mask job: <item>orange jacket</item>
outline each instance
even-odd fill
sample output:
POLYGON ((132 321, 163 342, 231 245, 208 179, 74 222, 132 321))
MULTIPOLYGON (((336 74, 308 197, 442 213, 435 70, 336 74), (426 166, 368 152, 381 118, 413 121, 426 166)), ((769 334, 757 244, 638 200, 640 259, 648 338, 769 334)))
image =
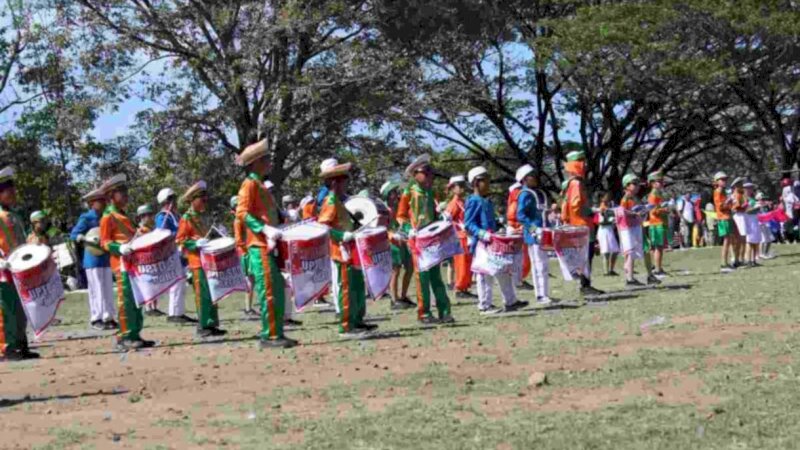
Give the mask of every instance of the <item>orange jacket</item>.
POLYGON ((188 262, 189 269, 198 269, 202 268, 200 250, 196 245, 197 240, 205 238, 209 231, 209 227, 205 223, 202 216, 194 211, 190 208, 181 218, 176 238, 176 242, 186 257, 188 262))
POLYGON ((657 226, 666 224, 667 209, 659 206, 664 202, 664 199, 660 193, 654 190, 648 195, 648 204, 655 206, 649 213, 649 222, 651 226, 657 226))
POLYGON ((247 248, 254 247, 268 247, 266 237, 263 232, 265 226, 277 227, 281 225, 279 214, 273 195, 264 187, 260 177, 252 172, 242 184, 238 196, 238 203, 235 217, 245 225, 245 244, 247 248))
POLYGON ((453 223, 457 225, 458 234, 459 238, 467 238, 467 234, 464 227, 465 209, 465 203, 463 199, 458 196, 454 196, 449 202, 447 206, 446 211, 450 216, 453 223))
POLYGON ((506 216, 508 226, 514 229, 514 230, 521 231, 522 227, 517 219, 517 215, 520 195, 523 192, 522 187, 519 187, 509 192, 507 203, 507 207, 506 216))
POLYGON ((316 203, 313 201, 305 205, 302 209, 302 219, 305 220, 312 218, 315 216, 316 203))
POLYGON ((730 214, 731 210, 730 205, 726 203, 727 197, 724 192, 722 188, 719 188, 714 191, 713 197, 717 218, 717 220, 728 220, 731 218, 730 214))
POLYGON ((19 246, 25 243, 26 239, 22 220, 17 214, 4 208, 0 207, 0 251, 1 249, 6 260, 14 250, 19 246))
POLYGON ((240 220, 234 216, 233 227, 235 243, 237 249, 240 255, 246 253, 247 249, 246 240, 246 228, 243 221, 240 220))
POLYGON ((318 223, 326 225, 330 228, 330 253, 333 260, 340 262, 348 262, 342 254, 340 244, 342 244, 343 236, 345 232, 351 232, 355 229, 353 220, 341 201, 334 192, 330 192, 322 204, 319 212, 318 223))
POLYGON ((569 181, 564 202, 562 206, 562 220, 564 224, 574 226, 581 226, 592 227, 592 219, 590 211, 588 207, 588 197, 585 191, 582 180, 578 178, 574 178, 569 181))
POLYGON ((110 262, 112 270, 117 273, 121 270, 121 261, 119 249, 121 245, 129 242, 134 236, 136 231, 128 217, 120 212, 115 206, 111 205, 106 208, 100 223, 100 244, 103 249, 110 253, 110 262))
POLYGON ((413 180, 404 190, 401 196, 398 207, 397 216, 397 220, 402 231, 409 232, 412 228, 418 230, 438 220, 436 210, 436 206, 438 202, 432 190, 424 189, 413 180))

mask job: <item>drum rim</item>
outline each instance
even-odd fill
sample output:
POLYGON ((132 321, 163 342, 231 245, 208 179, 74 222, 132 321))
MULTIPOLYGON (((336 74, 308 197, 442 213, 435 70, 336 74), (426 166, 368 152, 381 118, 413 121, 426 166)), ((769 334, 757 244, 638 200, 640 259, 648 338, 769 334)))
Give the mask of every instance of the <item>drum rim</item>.
POLYGON ((153 247, 154 246, 160 244, 165 240, 166 240, 173 235, 169 230, 163 229, 156 229, 144 234, 138 236, 130 240, 131 249, 135 251, 153 247), (137 246, 136 242, 146 237, 151 236, 156 234, 156 233, 165 235, 163 238, 153 242, 151 242, 146 245, 137 246))
POLYGON ((329 230, 322 227, 310 224, 303 224, 294 226, 283 231, 281 240, 286 241, 306 240, 315 239, 322 237, 328 234, 329 230), (292 232, 299 230, 306 227, 310 230, 315 230, 315 235, 297 236, 291 236, 292 232))
POLYGON ((236 245, 236 242, 234 238, 227 236, 226 237, 222 237, 211 240, 207 245, 202 248, 202 252, 208 254, 215 254, 229 251, 235 249, 236 245), (222 247, 211 247, 213 243, 219 241, 229 241, 229 243, 222 247))
POLYGON ((53 251, 49 246, 36 244, 23 244, 15 249, 9 256, 8 261, 11 266, 9 270, 13 273, 20 273, 25 272, 34 268, 38 267, 47 262, 47 261, 52 255, 53 251), (45 250, 43 257, 38 263, 29 267, 22 269, 14 267, 13 261, 19 259, 15 257, 19 252, 26 248, 40 248, 45 250))

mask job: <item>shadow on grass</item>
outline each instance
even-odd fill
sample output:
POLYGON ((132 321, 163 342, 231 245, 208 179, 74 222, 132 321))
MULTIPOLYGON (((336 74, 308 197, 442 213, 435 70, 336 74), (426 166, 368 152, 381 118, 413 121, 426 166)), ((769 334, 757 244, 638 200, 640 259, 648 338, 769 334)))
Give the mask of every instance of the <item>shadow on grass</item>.
POLYGON ((301 343, 301 346, 320 346, 338 344, 350 342, 371 341, 385 340, 402 338, 413 337, 421 335, 420 329, 415 329, 412 331, 397 330, 389 332, 377 332, 369 334, 356 338, 342 338, 316 342, 308 343, 301 343))
POLYGON ((33 397, 28 395, 12 398, 0 398, 0 408, 8 408, 22 404, 35 403, 42 403, 52 401, 60 401, 75 400, 85 398, 104 396, 113 396, 126 394, 130 391, 126 389, 114 389, 111 391, 103 391, 87 392, 75 395, 67 394, 42 397, 33 397))

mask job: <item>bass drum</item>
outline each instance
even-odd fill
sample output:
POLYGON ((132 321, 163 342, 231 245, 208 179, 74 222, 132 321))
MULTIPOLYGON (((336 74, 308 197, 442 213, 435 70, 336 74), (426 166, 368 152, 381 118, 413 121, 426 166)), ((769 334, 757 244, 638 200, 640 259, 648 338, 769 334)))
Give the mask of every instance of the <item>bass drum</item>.
POLYGON ((383 201, 365 196, 355 196, 349 198, 345 203, 345 207, 348 211, 359 224, 359 226, 373 227, 381 227, 388 228, 390 221, 390 211, 387 205, 383 201))
POLYGON ((90 253, 95 256, 102 256, 106 253, 100 246, 100 227, 96 227, 91 229, 86 233, 85 238, 85 244, 84 249, 90 253))

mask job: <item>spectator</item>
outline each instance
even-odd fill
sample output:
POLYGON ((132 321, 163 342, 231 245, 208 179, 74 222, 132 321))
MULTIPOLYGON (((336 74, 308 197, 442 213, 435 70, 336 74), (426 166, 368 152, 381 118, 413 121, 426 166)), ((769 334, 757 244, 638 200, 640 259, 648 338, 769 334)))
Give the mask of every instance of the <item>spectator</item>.
POLYGON ((681 248, 688 248, 692 246, 692 233, 694 229, 695 218, 694 207, 693 203, 691 201, 691 194, 686 194, 678 199, 677 206, 678 213, 680 214, 680 233, 682 238, 681 243, 681 248))

